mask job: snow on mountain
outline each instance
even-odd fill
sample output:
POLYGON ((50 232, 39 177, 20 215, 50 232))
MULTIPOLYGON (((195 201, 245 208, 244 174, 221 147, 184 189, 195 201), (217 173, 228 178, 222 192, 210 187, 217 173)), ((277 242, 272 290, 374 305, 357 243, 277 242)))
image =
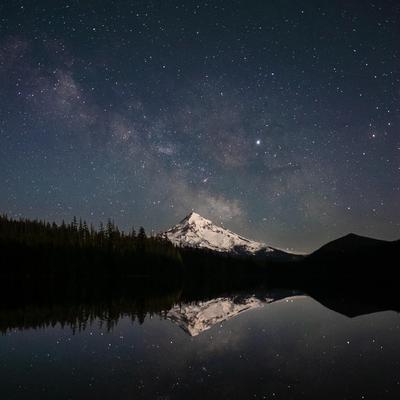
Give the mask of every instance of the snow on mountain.
POLYGON ((160 235, 169 240, 174 244, 178 246, 200 248, 208 249, 219 252, 227 252, 237 254, 254 254, 277 253, 284 253, 265 244, 247 239, 227 229, 217 226, 211 221, 194 212, 192 212, 179 223, 167 231, 160 235))

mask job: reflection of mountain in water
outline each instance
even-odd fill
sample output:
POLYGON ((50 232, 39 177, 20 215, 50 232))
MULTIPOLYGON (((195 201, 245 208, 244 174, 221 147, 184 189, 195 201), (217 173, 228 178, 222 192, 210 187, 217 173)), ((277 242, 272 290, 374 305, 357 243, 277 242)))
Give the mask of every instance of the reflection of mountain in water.
POLYGON ((234 290, 205 288, 192 290, 188 288, 164 286, 151 288, 149 282, 135 279, 122 281, 99 280, 94 284, 71 282, 36 281, 28 279, 21 283, 3 283, 0 293, 0 334, 13 329, 33 329, 51 327, 58 323, 63 327, 70 327, 73 332, 88 329, 94 322, 99 323, 108 330, 112 330, 121 318, 128 318, 142 325, 148 317, 155 315, 167 318, 175 323, 189 334, 195 336, 217 324, 232 318, 246 311, 259 308, 281 299, 290 298, 304 293, 330 309, 350 317, 382 311, 391 310, 400 312, 400 303, 398 291, 377 286, 373 291, 368 287, 358 286, 346 291, 330 290, 323 288, 307 288, 301 291, 249 286, 234 290))
POLYGON ((262 296, 256 295, 225 297, 221 297, 206 301, 199 302, 191 304, 183 304, 172 307, 166 317, 178 325, 191 336, 196 336, 217 324, 235 317, 241 313, 254 309, 262 307, 266 304, 271 303, 284 298, 296 295, 296 292, 289 292, 278 291, 271 292, 262 296))

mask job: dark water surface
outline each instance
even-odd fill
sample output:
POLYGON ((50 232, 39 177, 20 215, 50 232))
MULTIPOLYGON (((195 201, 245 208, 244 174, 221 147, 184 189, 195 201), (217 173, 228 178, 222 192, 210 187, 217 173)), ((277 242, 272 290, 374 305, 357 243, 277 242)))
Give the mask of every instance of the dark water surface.
MULTIPOLYGON (((351 318, 327 308, 312 298, 305 295, 272 291, 263 293, 211 298, 200 302, 173 304, 161 312, 148 313, 144 302, 141 315, 129 312, 129 303, 125 304, 124 310, 112 316, 100 306, 92 305, 90 310, 74 308, 69 316, 57 317, 58 313, 65 313, 65 309, 38 307, 36 324, 26 320, 22 311, 1 315, 3 333, 0 337, 0 396, 2 400, 23 399, 304 399, 400 399, 400 315, 393 311, 383 311, 351 318)), ((35 309, 29 309, 29 318, 34 320, 35 309)))

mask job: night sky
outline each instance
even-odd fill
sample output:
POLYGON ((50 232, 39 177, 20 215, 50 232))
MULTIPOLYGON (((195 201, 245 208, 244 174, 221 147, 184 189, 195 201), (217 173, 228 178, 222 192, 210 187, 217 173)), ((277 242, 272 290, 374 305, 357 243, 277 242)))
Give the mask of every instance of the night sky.
POLYGON ((124 229, 143 224, 147 230, 162 231, 179 221, 192 210, 250 238, 284 248, 307 252, 334 238, 352 232, 387 239, 400 238, 400 3, 396 1, 277 1, 97 1, 14 1, 0 2, 0 211, 11 216, 71 221, 74 214, 96 224, 111 218, 124 229))

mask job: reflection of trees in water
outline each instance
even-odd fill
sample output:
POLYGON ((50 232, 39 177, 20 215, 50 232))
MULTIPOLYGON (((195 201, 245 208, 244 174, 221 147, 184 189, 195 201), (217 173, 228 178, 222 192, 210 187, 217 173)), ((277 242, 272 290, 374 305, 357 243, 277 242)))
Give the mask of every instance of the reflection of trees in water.
POLYGON ((21 329, 55 327, 58 323, 62 328, 67 327, 72 329, 74 333, 78 331, 83 331, 95 323, 100 328, 104 328, 111 331, 122 317, 126 317, 141 324, 145 321, 146 316, 161 316, 175 304, 172 300, 173 295, 166 295, 168 296, 148 299, 115 300, 110 303, 94 304, 87 303, 41 304, 22 305, 18 308, 0 309, 0 329, 3 333, 10 329, 21 329))
MULTIPOLYGON (((94 325, 111 331, 122 317, 127 317, 142 324, 147 316, 163 316, 179 299, 181 292, 177 289, 166 290, 164 293, 150 290, 147 295, 131 285, 132 293, 128 295, 128 288, 119 292, 114 287, 106 291, 106 286, 102 286, 101 290, 97 287, 85 288, 83 293, 71 295, 66 287, 60 292, 52 295, 45 292, 46 288, 36 285, 28 290, 29 297, 26 292, 23 296, 19 297, 17 293, 9 295, 11 290, 7 290, 9 296, 6 303, 2 302, 0 308, 0 330, 4 333, 10 329, 42 328, 59 326, 71 328, 76 333, 94 325)), ((4 298, 4 291, 1 297, 4 298)))
MULTIPOLYGON (((37 281, 26 280, 17 284, 3 282, 0 298, 0 331, 4 333, 11 329, 45 328, 58 326, 71 328, 74 333, 84 330, 94 325, 111 331, 122 317, 126 317, 142 325, 146 318, 154 316, 165 318, 168 311, 176 304, 208 300, 221 295, 229 295, 240 288, 237 284, 226 284, 220 287, 215 284, 208 288, 204 286, 186 285, 173 281, 156 282, 137 280, 114 281, 100 280, 96 282, 73 282, 37 281)), ((241 289, 246 290, 250 285, 242 283, 241 289)))
MULTIPOLYGON (((229 298, 232 304, 240 303, 250 295, 265 300, 267 294, 276 299, 300 293, 292 290, 269 290, 256 284, 253 280, 215 280, 210 277, 209 279, 184 281, 136 279, 109 279, 99 278, 95 281, 27 280, 16 282, 0 280, 0 330, 3 334, 12 329, 35 329, 59 326, 72 329, 73 333, 82 331, 91 327, 97 327, 111 331, 122 317, 129 318, 132 322, 141 324, 149 317, 167 318, 168 312, 176 305, 188 306, 219 298, 229 298)), ((322 288, 304 290, 314 299, 329 308, 350 317, 386 310, 400 310, 400 304, 396 291, 381 291, 371 298, 371 291, 331 291, 322 288)))

